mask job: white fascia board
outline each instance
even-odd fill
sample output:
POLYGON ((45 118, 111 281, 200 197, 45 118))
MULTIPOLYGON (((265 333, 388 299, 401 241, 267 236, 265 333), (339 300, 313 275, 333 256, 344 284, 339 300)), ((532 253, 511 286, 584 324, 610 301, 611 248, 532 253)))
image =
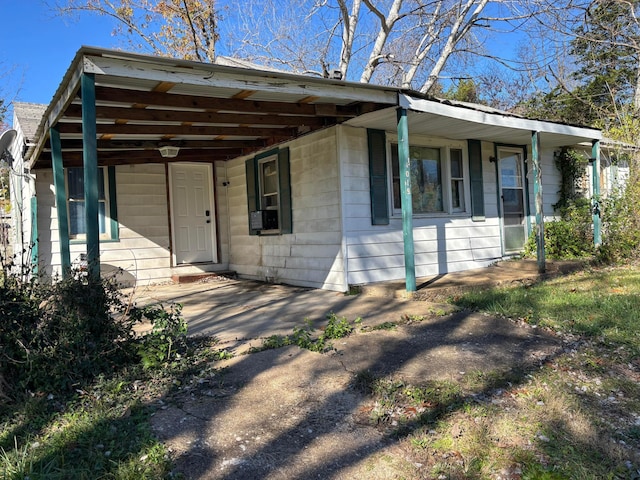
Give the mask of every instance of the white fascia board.
POLYGON ((38 128, 35 135, 38 140, 37 144, 33 149, 29 149, 26 155, 29 159, 28 166, 32 168, 35 160, 43 150, 46 142, 49 136, 49 131, 50 127, 56 125, 60 117, 69 104, 73 101, 79 88, 80 79, 83 73, 82 68, 75 68, 73 63, 65 75, 56 93, 52 102, 48 107, 38 128))
POLYGON ((373 102, 397 104, 397 90, 349 82, 337 82, 290 74, 281 74, 272 72, 244 70, 236 67, 226 67, 213 64, 205 65, 195 63, 188 66, 178 64, 172 65, 162 61, 155 63, 148 61, 144 62, 137 59, 103 57, 87 55, 83 59, 83 70, 87 73, 162 82, 169 82, 206 87, 224 87, 232 89, 265 91, 300 96, 312 96, 338 98, 349 101, 373 102))
POLYGON ((554 134, 566 135, 595 140, 602 140, 602 134, 600 130, 563 124, 513 117, 496 113, 492 113, 440 103, 440 102, 417 98, 404 94, 399 94, 399 107, 420 112, 424 112, 486 125, 554 134))

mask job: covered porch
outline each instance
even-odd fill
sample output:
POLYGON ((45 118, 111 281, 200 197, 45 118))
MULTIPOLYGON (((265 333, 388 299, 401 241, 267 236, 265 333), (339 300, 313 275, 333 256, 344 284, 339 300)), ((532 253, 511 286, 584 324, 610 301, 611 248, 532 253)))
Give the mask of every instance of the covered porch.
MULTIPOLYGON (((29 169, 52 168, 53 172, 61 270, 63 276, 69 274, 71 267, 69 224, 64 169, 77 168, 82 172, 83 202, 82 220, 89 278, 99 278, 101 259, 100 242, 105 240, 100 211, 105 208, 104 182, 99 169, 118 166, 163 165, 166 179, 180 163, 215 165, 255 153, 325 128, 340 124, 397 133, 402 181, 409 182, 409 136, 426 135, 464 140, 502 142, 506 145, 530 146, 535 203, 535 233, 538 239, 538 270, 543 273, 546 267, 543 238, 544 220, 540 148, 552 148, 586 142, 592 144, 594 197, 597 201, 600 132, 592 129, 526 119, 475 105, 452 104, 393 88, 216 65, 210 65, 82 47, 79 51, 47 110, 37 133, 39 141, 26 152, 29 169)), ((410 185, 405 183, 402 189, 402 219, 406 291, 416 291, 416 279, 410 185)), ((215 212, 218 205, 210 201, 203 210, 207 225, 206 230, 215 244, 207 261, 220 264, 221 271, 228 267, 220 259, 224 249, 232 240, 232 226, 216 225, 215 212)), ((178 258, 181 225, 174 224, 177 208, 172 202, 168 206, 169 250, 172 269, 183 262, 201 262, 200 257, 178 258)), ((204 174, 213 177, 220 192, 229 185, 228 179, 215 173, 213 168, 204 174)), ((472 209, 482 195, 482 183, 471 182, 472 209)), ((111 214, 110 240, 117 240, 117 216, 111 214)), ((599 244, 599 216, 594 215, 594 241, 599 244)), ((166 183, 167 196, 185 186, 166 183)), ((470 169, 483 167, 470 158, 470 169)), ((115 204, 110 213, 117 213, 115 204)))

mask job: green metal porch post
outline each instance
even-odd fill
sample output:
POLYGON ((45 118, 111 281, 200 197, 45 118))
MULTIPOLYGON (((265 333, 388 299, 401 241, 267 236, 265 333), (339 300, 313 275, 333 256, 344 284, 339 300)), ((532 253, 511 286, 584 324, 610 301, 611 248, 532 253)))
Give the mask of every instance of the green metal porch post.
POLYGON ((535 205, 536 227, 537 265, 538 264, 538 273, 544 273, 546 269, 544 234, 543 199, 542 190, 542 175, 540 165, 540 139, 539 132, 532 132, 532 133, 532 158, 534 182, 534 195, 535 205))
POLYGON ((601 234, 600 199, 600 141, 595 139, 592 143, 592 175, 593 195, 592 199, 593 205, 592 215, 594 238, 594 244, 597 248, 602 242, 601 234))
POLYGON ((415 260, 414 255, 413 222, 410 164, 408 131, 407 110, 403 108, 397 108, 398 151, 401 195, 404 252, 406 292, 416 292, 416 287, 415 260))
POLYGON ((96 106, 95 79, 93 74, 83 73, 81 80, 82 104, 83 163, 84 169, 84 188, 85 212, 87 263, 89 279, 93 281, 99 280, 100 270, 99 229, 98 206, 99 202, 97 148, 96 106))
POLYGON ((32 196, 30 201, 31 219, 31 256, 32 274, 37 275, 39 271, 39 253, 38 230, 38 209, 37 196, 32 196))
POLYGON ((50 136, 54 181, 58 226, 58 230, 60 249, 62 277, 64 279, 68 278, 71 268, 69 239, 68 216, 66 202, 65 184, 62 153, 61 143, 59 131, 57 127, 50 127, 50 136))

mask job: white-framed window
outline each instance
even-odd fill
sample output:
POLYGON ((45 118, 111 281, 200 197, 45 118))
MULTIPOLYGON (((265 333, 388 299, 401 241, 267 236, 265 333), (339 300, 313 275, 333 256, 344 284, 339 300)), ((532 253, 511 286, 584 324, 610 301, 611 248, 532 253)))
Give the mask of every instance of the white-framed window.
MULTIPOLYGON (((67 207, 70 239, 80 240, 85 238, 86 234, 84 183, 84 172, 82 167, 71 167, 66 169, 67 207)), ((117 229, 112 224, 115 219, 115 198, 110 198, 109 193, 114 193, 115 185, 109 185, 115 176, 104 167, 98 167, 98 215, 99 233, 101 239, 117 239, 117 229)))
POLYGON ((249 159, 245 162, 247 186, 247 199, 249 215, 249 235, 279 235, 292 233, 292 215, 289 158, 289 148, 280 148, 263 153, 249 159))
POLYGON ((466 211, 465 204, 465 190, 463 153, 462 149, 454 148, 449 149, 451 180, 451 208, 452 212, 462 212, 466 211))
MULTIPOLYGON (((462 145, 454 146, 433 145, 416 143, 409 146, 412 205, 414 215, 432 215, 458 213, 465 213, 467 209, 467 183, 468 173, 465 160, 466 152, 462 145)), ((392 204, 394 216, 401 213, 400 174, 398 154, 398 145, 390 142, 390 161, 392 204)))
POLYGON ((260 159, 258 163, 259 165, 259 184, 261 209, 266 210, 278 210, 279 204, 279 184, 277 155, 272 155, 272 156, 260 159))

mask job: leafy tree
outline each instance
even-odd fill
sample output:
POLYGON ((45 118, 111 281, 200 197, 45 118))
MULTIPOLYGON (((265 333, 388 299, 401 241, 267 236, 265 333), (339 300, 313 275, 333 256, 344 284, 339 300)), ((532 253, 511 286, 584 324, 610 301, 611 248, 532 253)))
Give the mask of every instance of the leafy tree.
POLYGON ((453 86, 448 89, 445 93, 444 98, 465 102, 476 103, 483 103, 479 97, 478 88, 475 82, 471 79, 461 79, 455 87, 453 86))
POLYGON ((88 12, 115 19, 117 25, 114 33, 128 40, 131 48, 137 51, 149 51, 154 54, 158 55, 212 62, 216 54, 216 43, 218 39, 218 15, 214 0, 61 0, 56 7, 59 13, 66 16, 88 12))
POLYGON ((557 25, 569 25, 571 29, 564 32, 571 38, 565 59, 573 61, 572 65, 556 64, 556 68, 550 72, 556 85, 549 91, 528 101, 528 112, 538 116, 573 123, 598 126, 608 131, 619 132, 632 125, 640 109, 640 0, 597 0, 588 2, 576 2, 579 14, 574 17, 578 22, 557 22, 557 25), (569 72, 563 74, 558 70, 563 67, 569 72))
POLYGON ((362 82, 395 85, 427 92, 432 92, 449 67, 464 59, 469 62, 490 57, 484 46, 489 36, 499 30, 513 31, 542 11, 540 5, 553 10, 562 6, 547 5, 546 0, 497 1, 475 0, 244 0, 240 9, 237 3, 229 0, 59 0, 58 10, 65 15, 87 11, 112 17, 119 22, 118 34, 125 35, 135 50, 149 50, 155 54, 215 61, 219 46, 228 54, 241 57, 258 63, 301 73, 313 73, 325 77, 334 76, 362 82))

